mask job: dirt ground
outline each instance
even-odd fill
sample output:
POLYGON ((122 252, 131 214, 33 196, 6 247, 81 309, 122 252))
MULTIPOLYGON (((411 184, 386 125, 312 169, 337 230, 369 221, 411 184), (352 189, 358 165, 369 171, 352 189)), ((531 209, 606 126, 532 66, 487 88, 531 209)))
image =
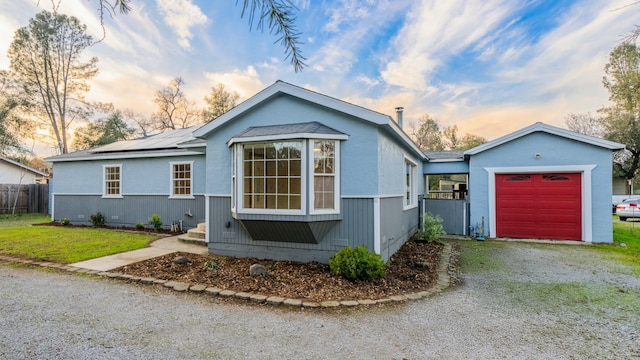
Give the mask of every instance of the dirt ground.
POLYGON ((210 255, 198 255, 182 253, 168 255, 118 268, 112 271, 143 277, 153 277, 161 279, 213 286, 223 289, 269 295, 313 301, 361 299, 377 299, 389 296, 425 290, 429 289, 437 280, 436 271, 443 245, 439 243, 430 243, 409 241, 391 258, 385 277, 371 282, 361 281, 350 281, 331 273, 328 265, 315 262, 305 263, 286 261, 259 260, 254 258, 239 258, 210 255), (260 264, 268 268, 268 274, 260 276, 250 276, 249 269, 252 264, 260 264), (220 268, 212 270, 204 265, 211 260, 220 268), (189 260, 185 263, 175 262, 175 258, 184 256, 189 260))

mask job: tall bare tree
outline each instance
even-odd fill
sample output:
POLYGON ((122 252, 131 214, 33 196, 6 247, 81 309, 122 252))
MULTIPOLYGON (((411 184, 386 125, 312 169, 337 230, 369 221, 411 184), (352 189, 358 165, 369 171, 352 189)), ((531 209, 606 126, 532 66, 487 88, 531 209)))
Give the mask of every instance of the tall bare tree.
POLYGON ((141 136, 144 137, 150 136, 154 129, 153 123, 153 119, 143 114, 137 113, 130 109, 125 109, 122 113, 123 118, 130 124, 136 126, 136 133, 141 136))
POLYGON ((157 106, 157 110, 152 116, 155 129, 160 131, 186 128, 200 122, 201 118, 200 112, 195 103, 186 98, 182 89, 184 81, 180 76, 170 81, 169 85, 156 92, 154 102, 157 106))
POLYGON ((237 100, 239 99, 239 95, 236 91, 232 92, 226 90, 224 84, 218 83, 216 86, 212 87, 209 94, 205 96, 204 101, 205 99, 206 106, 203 110, 202 114, 204 122, 209 122, 220 116, 236 106, 237 100))
POLYGON ((19 86, 18 94, 25 105, 24 110, 46 123, 54 135, 59 153, 68 153, 67 131, 70 123, 76 117, 86 117, 88 110, 82 96, 90 89, 85 80, 93 78, 97 73, 97 58, 92 58, 85 62, 81 58, 82 51, 92 44, 92 37, 86 33, 86 26, 82 24, 74 17, 42 11, 29 21, 29 25, 17 30, 8 51, 10 72, 19 86))
POLYGON ((606 129, 606 125, 602 117, 594 116, 590 113, 584 114, 579 114, 571 113, 565 117, 565 125, 569 130, 583 134, 591 136, 603 138, 606 129))
POLYGON ((440 134, 440 127, 437 121, 426 114, 420 117, 418 125, 411 123, 411 136, 418 146, 423 151, 441 151, 445 149, 440 134))

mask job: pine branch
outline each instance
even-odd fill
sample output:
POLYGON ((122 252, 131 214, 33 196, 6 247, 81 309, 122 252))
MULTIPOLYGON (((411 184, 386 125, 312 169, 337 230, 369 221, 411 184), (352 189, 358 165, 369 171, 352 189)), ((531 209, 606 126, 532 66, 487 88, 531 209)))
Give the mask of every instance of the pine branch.
POLYGON ((295 28, 296 17, 294 13, 297 9, 290 0, 244 0, 243 3, 241 17, 244 17, 246 11, 248 11, 249 25, 253 29, 254 20, 259 16, 256 25, 256 29, 262 31, 266 22, 271 34, 280 36, 274 43, 280 42, 281 45, 285 47, 285 59, 290 59, 291 63, 294 67, 295 72, 301 71, 306 65, 303 61, 307 59, 303 56, 300 47, 301 43, 299 39, 300 33, 295 28))

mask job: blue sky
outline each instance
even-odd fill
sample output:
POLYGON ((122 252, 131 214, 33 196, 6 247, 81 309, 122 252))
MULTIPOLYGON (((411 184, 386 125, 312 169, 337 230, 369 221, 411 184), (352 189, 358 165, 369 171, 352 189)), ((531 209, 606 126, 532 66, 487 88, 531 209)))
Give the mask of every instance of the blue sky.
MULTIPOLYGON (((631 0, 524 0, 446 1, 424 0, 325 0, 321 1, 295 0, 303 51, 308 67, 298 74, 284 57, 283 49, 268 32, 249 31, 248 18, 240 19, 241 8, 235 1, 163 0, 148 1, 132 0, 132 13, 106 19, 106 38, 86 51, 86 56, 98 56, 100 73, 92 82, 88 99, 112 103, 118 108, 149 114, 154 111, 153 94, 175 77, 180 76, 186 81, 185 94, 199 104, 210 87, 220 83, 239 93, 242 101, 279 79, 391 115, 397 105, 405 108, 405 130, 422 115, 429 114, 445 126, 457 125, 461 133, 469 132, 492 139, 539 121, 562 127, 568 113, 594 113, 608 102, 608 95, 602 85, 603 70, 610 52, 640 19, 640 5, 626 6, 631 0)), ((30 18, 43 9, 51 10, 51 1, 0 0, 0 69, 9 68, 6 52, 16 29, 27 25, 30 18)), ((62 0, 59 11, 79 18, 95 38, 101 37, 96 0, 62 0)))

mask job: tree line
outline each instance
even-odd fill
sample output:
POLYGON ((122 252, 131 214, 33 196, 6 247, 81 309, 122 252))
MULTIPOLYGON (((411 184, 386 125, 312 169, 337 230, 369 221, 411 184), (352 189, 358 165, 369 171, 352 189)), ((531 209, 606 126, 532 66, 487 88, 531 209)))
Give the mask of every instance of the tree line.
POLYGON ((604 68, 603 85, 609 93, 609 105, 598 110, 596 114, 587 113, 583 114, 572 113, 565 117, 565 124, 570 130, 624 144, 626 148, 613 154, 613 168, 614 176, 621 177, 627 180, 627 194, 631 193, 630 182, 638 179, 640 164, 640 50, 636 44, 631 42, 624 42, 619 45, 610 53, 608 62, 604 68))
MULTIPOLYGON (((136 113, 131 109, 117 110, 110 104, 88 102, 84 96, 89 90, 89 82, 98 72, 98 59, 94 57, 86 60, 81 56, 85 49, 100 42, 106 35, 104 16, 114 16, 117 11, 125 15, 131 11, 133 0, 96 0, 104 37, 96 41, 86 32, 86 26, 75 17, 57 13, 61 1, 51 1, 53 12, 43 11, 35 15, 26 26, 17 30, 7 53, 10 61, 9 70, 0 70, 0 155, 18 159, 31 152, 20 140, 37 136, 36 129, 48 129, 49 134, 38 140, 51 140, 58 153, 66 153, 71 149, 83 149, 129 138, 135 135, 147 136, 154 132, 186 127, 199 123, 211 121, 234 106, 240 96, 235 92, 227 91, 222 83, 214 85, 204 99, 206 106, 200 110, 183 92, 184 80, 178 76, 154 94, 155 112, 149 116, 136 113), (73 141, 70 141, 70 132, 74 132, 73 141), (79 122, 86 122, 86 126, 79 126, 79 122)), ((250 29, 268 30, 285 49, 285 59, 289 59, 296 72, 300 71, 306 66, 295 24, 297 7, 289 0, 245 0, 239 3, 242 9, 241 18, 248 17, 250 29)))
POLYGON ((29 21, 29 25, 17 30, 8 50, 9 69, 0 72, 0 154, 22 153, 28 150, 21 145, 20 139, 32 134, 36 128, 48 129, 58 153, 68 153, 71 146, 76 151, 130 138, 135 135, 147 136, 154 132, 160 132, 170 129, 184 128, 213 120, 236 105, 239 95, 235 92, 228 91, 223 84, 214 85, 204 98, 205 108, 198 108, 195 103, 186 97, 183 90, 184 80, 178 76, 154 94, 155 112, 148 117, 128 109, 122 111, 114 109, 112 105, 87 101, 84 96, 90 89, 88 82, 98 74, 98 59, 94 57, 87 60, 82 59, 82 52, 94 43, 92 37, 86 33, 86 25, 82 24, 74 17, 43 11, 29 21), (81 121, 88 124, 80 127, 81 121), (97 116, 98 120, 88 121, 97 116), (74 133, 72 142, 70 133, 74 133))

